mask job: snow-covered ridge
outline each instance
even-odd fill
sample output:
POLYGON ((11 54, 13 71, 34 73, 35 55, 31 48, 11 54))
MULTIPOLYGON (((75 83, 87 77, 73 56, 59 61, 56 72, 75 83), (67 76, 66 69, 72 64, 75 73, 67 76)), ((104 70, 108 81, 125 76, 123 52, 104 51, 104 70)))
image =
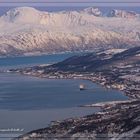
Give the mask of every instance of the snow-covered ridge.
POLYGON ((35 10, 37 9, 26 7, 20 7, 22 8, 17 8, 9 10, 9 11, 1 18, 7 22, 21 22, 23 23, 27 21, 30 22, 34 22, 32 21, 36 22, 39 15, 39 11, 35 10))
MULTIPOLYGON (((83 14, 85 17, 85 14, 92 16, 99 17, 104 17, 101 15, 104 15, 101 11, 100 9, 92 7, 86 8, 82 10, 78 11, 67 11, 57 12, 59 13, 54 12, 40 11, 34 8, 30 7, 19 7, 17 8, 16 8, 9 10, 6 14, 1 17, 1 21, 2 20, 9 22, 13 22, 30 23, 43 23, 43 20, 46 20, 46 23, 50 18, 57 18, 58 16, 59 20, 61 18, 71 18, 71 20, 74 20, 74 18, 82 18, 83 14)), ((114 9, 110 11, 109 14, 105 14, 113 17, 129 18, 136 17, 140 17, 138 16, 140 15, 135 12, 131 11, 119 10, 114 9)), ((55 19, 51 19, 53 20, 55 19)), ((45 25, 45 22, 44 23, 45 25)))
POLYGON ((40 11, 34 8, 30 7, 18 7, 20 8, 15 8, 8 11, 7 13, 0 17, 0 55, 5 56, 17 55, 32 54, 37 52, 40 53, 44 52, 48 53, 52 53, 65 51, 92 50, 105 49, 116 48, 120 49, 121 48, 125 48, 134 46, 139 45, 140 41, 140 24, 139 15, 134 18, 130 18, 125 16, 119 16, 105 17, 103 13, 97 8, 90 7, 82 10, 72 11, 49 12, 45 11, 40 11))
POLYGON ((133 11, 129 11, 121 10, 113 9, 109 14, 109 16, 114 17, 127 18, 136 18, 140 16, 139 14, 133 11))
POLYGON ((102 13, 99 8, 89 7, 90 8, 86 8, 80 11, 82 13, 83 13, 96 16, 102 16, 102 13))

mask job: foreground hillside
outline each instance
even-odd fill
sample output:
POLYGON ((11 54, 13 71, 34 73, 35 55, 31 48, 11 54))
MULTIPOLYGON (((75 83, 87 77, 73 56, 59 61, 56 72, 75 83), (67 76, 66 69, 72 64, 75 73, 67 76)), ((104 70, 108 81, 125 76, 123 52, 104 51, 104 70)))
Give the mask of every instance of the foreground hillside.
POLYGON ((32 139, 43 140, 47 139, 52 140, 56 139, 57 140, 66 140, 64 139, 71 140, 97 140, 101 139, 114 140, 134 140, 132 139, 138 140, 140 137, 140 117, 139 119, 140 111, 140 107, 139 109, 140 101, 138 100, 134 100, 132 101, 127 101, 123 102, 113 103, 98 104, 98 106, 102 107, 102 111, 95 114, 79 118, 67 119, 63 121, 57 121, 53 123, 50 127, 33 131, 25 135, 21 136, 22 137, 17 139, 20 140, 28 140, 32 139))
POLYGON ((18 7, 20 8, 15 8, 8 11, 7 13, 0 17, 0 57, 11 56, 32 55, 36 55, 44 53, 46 54, 51 53, 57 53, 71 51, 94 51, 107 49, 114 48, 128 48, 139 45, 140 41, 140 15, 134 12, 130 11, 117 10, 113 10, 108 13, 103 13, 97 8, 90 7, 82 10, 54 12, 46 12, 40 11, 30 7, 18 7), (107 15, 109 16, 102 16, 107 15))
POLYGON ((75 118, 67 119, 63 121, 57 121, 52 124, 48 127, 43 129, 33 131, 25 135, 21 136, 20 140, 37 139, 41 140, 48 139, 55 139, 84 140, 98 139, 119 140, 129 140, 133 139, 138 140, 140 136, 140 117, 139 119, 140 111, 140 51, 140 47, 132 47, 134 48, 123 50, 109 50, 95 54, 92 53, 84 55, 71 57, 61 62, 48 66, 40 66, 30 67, 22 69, 13 69, 9 72, 20 72, 18 73, 48 78, 74 78, 90 80, 94 82, 98 83, 107 88, 114 88, 123 91, 126 95, 130 97, 130 100, 126 101, 102 103, 89 105, 85 105, 84 107, 100 107, 101 111, 95 114, 79 118, 75 118))

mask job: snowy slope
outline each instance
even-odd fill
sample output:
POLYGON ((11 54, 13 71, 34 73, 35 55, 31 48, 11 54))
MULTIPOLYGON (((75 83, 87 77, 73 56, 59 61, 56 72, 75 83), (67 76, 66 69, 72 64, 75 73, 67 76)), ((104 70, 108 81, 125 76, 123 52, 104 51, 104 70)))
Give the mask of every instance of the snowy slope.
POLYGON ((114 9, 110 11, 112 12, 109 13, 109 16, 114 17, 128 18, 132 18, 139 17, 139 13, 138 15, 137 13, 133 11, 129 11, 121 10, 114 9))
POLYGON ((124 48, 136 46, 140 43, 140 20, 138 14, 134 17, 122 16, 124 17, 116 16, 108 17, 104 17, 102 12, 97 8, 90 7, 79 11, 71 11, 51 12, 47 12, 39 11, 33 8, 29 7, 21 7, 19 8, 12 9, 0 18, 0 56, 9 56, 24 55, 42 53, 53 53, 69 51, 95 50, 103 49, 116 48, 124 48))

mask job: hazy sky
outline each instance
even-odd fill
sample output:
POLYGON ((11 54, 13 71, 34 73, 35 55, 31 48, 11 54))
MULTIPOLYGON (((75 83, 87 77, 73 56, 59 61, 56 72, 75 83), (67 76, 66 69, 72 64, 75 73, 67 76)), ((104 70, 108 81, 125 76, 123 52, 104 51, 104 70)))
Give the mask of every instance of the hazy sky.
POLYGON ((86 1, 92 2, 96 2, 94 1, 99 2, 97 1, 102 2, 135 2, 133 1, 138 2, 140 1, 138 0, 0 0, 0 2, 88 2, 86 1))
POLYGON ((56 11, 63 10, 69 10, 78 8, 82 8, 91 6, 96 7, 102 7, 103 10, 108 10, 116 8, 119 9, 124 9, 129 10, 136 11, 140 13, 140 0, 0 0, 0 15, 1 15, 10 9, 14 7, 19 7, 26 6, 35 7, 40 10, 56 11))
POLYGON ((31 5, 35 6, 39 5, 37 6, 47 6, 45 5, 50 6, 93 6, 91 5, 96 6, 140 6, 140 0, 0 0, 0 6, 27 6, 25 5, 31 6, 31 5))

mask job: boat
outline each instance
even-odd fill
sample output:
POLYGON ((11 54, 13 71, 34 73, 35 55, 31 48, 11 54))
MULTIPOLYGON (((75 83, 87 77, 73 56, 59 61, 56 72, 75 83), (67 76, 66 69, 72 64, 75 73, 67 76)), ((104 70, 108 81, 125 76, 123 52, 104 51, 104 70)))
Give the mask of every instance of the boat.
POLYGON ((86 88, 84 84, 80 84, 79 87, 80 90, 85 90, 86 88))

